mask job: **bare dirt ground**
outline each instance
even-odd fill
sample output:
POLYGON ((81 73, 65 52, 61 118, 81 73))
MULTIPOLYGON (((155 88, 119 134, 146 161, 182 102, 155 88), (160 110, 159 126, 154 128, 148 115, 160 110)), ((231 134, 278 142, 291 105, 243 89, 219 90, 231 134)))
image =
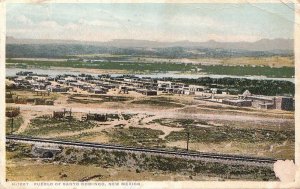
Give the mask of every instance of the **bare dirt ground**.
POLYGON ((22 111, 22 114, 24 121, 19 128, 17 132, 17 133, 21 133, 25 131, 27 127, 30 122, 30 120, 34 118, 34 117, 38 115, 37 114, 36 112, 26 111, 22 111))
POLYGON ((215 177, 210 177, 203 175, 199 174, 191 176, 190 174, 170 173, 159 171, 148 171, 144 170, 138 173, 136 171, 134 168, 118 167, 104 168, 91 165, 65 164, 59 164, 58 162, 50 163, 46 163, 39 160, 25 160, 19 161, 16 159, 8 159, 6 166, 6 174, 7 181, 51 181, 55 180, 66 181, 79 181, 85 178, 94 177, 93 179, 89 179, 89 181, 144 181, 142 180, 151 181, 185 181, 189 180, 193 181, 217 181, 222 179, 215 177))
MULTIPOLYGON (((21 134, 27 129, 32 119, 44 115, 52 115, 54 111, 72 110, 72 115, 79 120, 88 113, 113 114, 118 114, 120 118, 103 122, 95 122, 98 126, 78 131, 65 131, 49 133, 40 136, 44 137, 59 138, 70 140, 77 140, 89 142, 105 143, 109 143, 114 139, 109 133, 117 129, 121 130, 117 125, 123 125, 123 129, 128 129, 132 127, 144 128, 163 131, 163 134, 157 135, 167 148, 186 148, 186 141, 181 139, 176 141, 168 141, 167 136, 173 132, 182 131, 185 127, 175 122, 170 122, 171 126, 167 126, 155 120, 171 119, 169 120, 184 119, 203 121, 209 125, 204 125, 200 123, 196 126, 203 127, 213 126, 256 129, 269 129, 275 131, 294 130, 294 112, 281 111, 275 110, 261 110, 250 108, 240 108, 209 102, 195 100, 193 96, 161 96, 147 97, 138 93, 132 92, 128 94, 121 94, 117 90, 110 91, 108 95, 130 97, 130 100, 122 101, 109 101, 98 103, 91 103, 69 102, 70 94, 50 94, 55 100, 54 106, 26 104, 6 104, 10 106, 20 107, 21 112, 24 122, 20 127, 16 134, 21 134), (162 101, 165 105, 146 103, 135 104, 134 101, 147 102, 151 102, 158 99, 162 101), (131 114, 130 119, 124 119, 121 114, 131 114), (184 105, 181 107, 173 107, 172 102, 184 105)), ((36 159, 15 158, 12 153, 8 152, 6 157, 7 161, 6 166, 7 174, 6 178, 10 181, 18 181, 22 180, 31 181, 55 180, 70 181, 78 181, 82 179, 91 177, 90 181, 134 180, 148 180, 152 181, 177 180, 189 180, 200 181, 205 180, 209 181, 222 179, 215 177, 211 177, 198 174, 194 175, 156 171, 148 171, 136 172, 135 168, 115 167, 104 168, 93 165, 63 164, 56 162, 50 163, 36 159)), ((292 139, 281 142, 238 142, 234 141, 226 142, 199 142, 191 141, 188 149, 197 151, 254 156, 279 158, 284 159, 294 159, 295 149, 295 145, 292 139)), ((34 93, 18 91, 17 94, 23 97, 36 97, 34 93)), ((83 96, 78 99, 84 99, 83 96)))
MULTIPOLYGON (((103 134, 103 131, 110 132, 117 125, 124 124, 124 128, 135 127, 149 128, 163 131, 164 134, 158 136, 164 140, 172 131, 180 131, 184 129, 183 127, 169 127, 153 121, 161 119, 187 119, 204 121, 213 126, 227 126, 237 128, 266 129, 277 131, 289 130, 294 131, 294 112, 274 110, 262 110, 251 108, 239 108, 210 102, 195 100, 193 96, 181 96, 177 95, 171 96, 159 96, 149 97, 133 92, 126 94, 120 94, 117 90, 109 92, 109 95, 127 97, 131 97, 131 100, 123 101, 114 101, 98 103, 89 103, 85 104, 77 102, 69 103, 69 94, 55 94, 55 106, 24 104, 8 104, 6 105, 20 107, 24 122, 20 127, 16 134, 22 134, 27 128, 33 118, 43 115, 52 115, 54 111, 62 111, 63 109, 72 110, 74 116, 79 120, 84 115, 88 113, 113 114, 132 114, 133 116, 128 120, 123 119, 97 123, 98 126, 80 131, 53 133, 48 134, 42 137, 64 138, 69 137, 80 137, 79 139, 84 141, 106 143, 112 139, 107 135, 103 134), (159 98, 164 102, 173 102, 183 104, 183 107, 163 106, 145 103, 137 104, 131 103, 138 100, 145 101, 159 98)), ((274 143, 234 143, 236 142, 228 143, 191 143, 190 148, 193 150, 226 153, 255 155, 262 156, 290 158, 294 156, 294 144, 288 141, 282 144, 274 143)), ((186 148, 186 141, 166 142, 167 147, 175 147, 186 148)), ((17 92, 29 96, 35 95, 28 92, 17 92)), ((201 123, 197 125, 201 128, 201 123)))
MULTIPOLYGON (((214 120, 240 121, 244 122, 249 121, 253 122, 255 121, 260 122, 265 121, 270 123, 274 123, 293 122, 295 119, 287 118, 280 118, 283 116, 277 116, 277 118, 272 117, 268 117, 249 114, 241 113, 236 115, 232 115, 229 113, 217 114, 216 111, 210 112, 205 109, 189 107, 195 111, 190 110, 188 111, 183 111, 179 108, 172 108, 167 110, 158 108, 153 108, 143 104, 143 108, 139 107, 127 107, 125 110, 126 104, 119 106, 119 109, 111 108, 106 108, 107 104, 82 104, 76 103, 68 104, 64 104, 63 100, 57 100, 60 102, 54 106, 45 106, 39 105, 35 106, 30 104, 23 105, 22 103, 17 105, 13 104, 10 106, 15 106, 20 107, 22 111, 42 112, 45 114, 51 114, 55 111, 60 111, 64 109, 72 109, 73 113, 74 112, 90 113, 88 112, 97 113, 116 113, 120 112, 130 114, 139 114, 158 115, 162 115, 166 118, 189 118, 193 119, 214 120)), ((288 115, 291 113, 287 113, 289 118, 293 115, 288 115)), ((113 102, 109 104, 114 104, 113 102)))
MULTIPOLYGON (((189 149, 204 152, 222 153, 229 154, 235 154, 237 155, 246 154, 250 156, 267 157, 286 159, 293 159, 295 148, 295 144, 290 141, 286 141, 281 144, 267 142, 247 143, 233 142, 209 143, 189 143, 189 149)), ((186 148, 186 141, 177 141, 173 142, 168 142, 166 146, 170 147, 186 148)))

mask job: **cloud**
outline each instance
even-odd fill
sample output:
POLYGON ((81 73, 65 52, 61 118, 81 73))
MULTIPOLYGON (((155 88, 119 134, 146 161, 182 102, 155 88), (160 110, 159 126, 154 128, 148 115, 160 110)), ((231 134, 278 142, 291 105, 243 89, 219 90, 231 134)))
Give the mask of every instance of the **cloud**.
POLYGON ((154 40, 165 41, 178 41, 182 40, 199 41, 206 41, 212 39, 218 41, 254 41, 261 38, 268 38, 293 37, 293 31, 292 24, 285 19, 278 19, 278 16, 273 17, 273 13, 277 13, 286 18, 293 20, 293 15, 291 11, 287 12, 285 7, 269 4, 267 8, 265 5, 255 4, 255 7, 245 4, 238 4, 235 8, 233 5, 223 6, 212 4, 200 4, 197 6, 190 4, 178 5, 174 4, 137 4, 133 5, 121 4, 40 4, 23 4, 13 3, 7 5, 7 35, 13 36, 19 38, 39 38, 64 39, 107 41, 118 38, 154 40), (269 10, 270 14, 261 10, 262 8, 269 10))
POLYGON ((115 22, 104 20, 99 19, 97 20, 91 20, 89 21, 84 19, 80 19, 79 21, 78 19, 78 23, 81 27, 82 25, 85 26, 89 26, 104 27, 112 27, 114 28, 119 26, 119 24, 115 22))
POLYGON ((43 21, 39 23, 35 26, 42 27, 43 27, 47 29, 55 29, 63 27, 61 26, 56 22, 54 21, 43 21))
POLYGON ((24 15, 11 16, 8 18, 7 36, 8 35, 20 38, 38 38, 79 40, 86 41, 109 41, 117 38, 130 39, 152 40, 159 41, 179 41, 184 40, 195 41, 202 41, 213 40, 227 42, 248 41, 252 42, 260 39, 268 34, 258 32, 250 26, 245 28, 239 23, 227 21, 228 22, 223 22, 221 18, 217 20, 207 16, 203 16, 182 14, 167 15, 166 18, 158 19, 157 15, 153 17, 132 17, 134 18, 115 16, 108 16, 90 19, 88 18, 80 18, 76 20, 70 20, 66 22, 59 22, 58 18, 51 17, 33 21, 24 15))
MULTIPOLYGON (((155 27, 149 27, 137 26, 138 23, 128 24, 121 24, 104 20, 93 20, 89 21, 84 19, 77 20, 79 22, 73 23, 60 24, 52 20, 48 21, 43 21, 35 23, 23 17, 21 17, 22 23, 26 25, 25 27, 9 28, 7 31, 8 35, 16 36, 22 38, 38 38, 79 40, 86 41, 109 41, 117 38, 146 40, 165 41, 179 41, 183 40, 198 41, 202 41, 213 40, 226 42, 245 41, 255 41, 261 38, 254 35, 248 35, 218 34, 214 33, 204 34, 200 32, 197 36, 197 30, 192 31, 188 28, 179 31, 169 30, 167 25, 165 28, 155 27)), ((221 27, 217 22, 206 20, 205 25, 213 26, 216 24, 221 27)), ((185 25, 185 27, 195 24, 200 20, 194 20, 193 22, 185 25)))
POLYGON ((176 15, 171 17, 170 22, 172 25, 184 27, 216 27, 218 28, 226 26, 221 22, 212 18, 208 17, 201 16, 181 15, 176 15))
POLYGON ((34 25, 33 24, 32 20, 23 15, 17 15, 16 17, 15 15, 13 19, 16 21, 14 22, 16 26, 17 24, 22 26, 26 25, 25 26, 27 25, 28 26, 34 25))

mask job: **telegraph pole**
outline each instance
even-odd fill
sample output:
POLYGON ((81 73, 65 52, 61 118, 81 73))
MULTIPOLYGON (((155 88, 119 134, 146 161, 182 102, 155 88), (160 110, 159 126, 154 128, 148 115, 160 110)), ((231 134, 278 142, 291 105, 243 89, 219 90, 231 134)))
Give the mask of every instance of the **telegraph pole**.
POLYGON ((14 119, 15 118, 11 117, 11 134, 13 134, 13 125, 14 119))
POLYGON ((69 125, 70 125, 72 113, 72 109, 70 109, 69 114, 68 121, 69 125))
POLYGON ((13 134, 13 124, 14 120, 13 116, 13 112, 11 110, 10 114, 11 120, 11 134, 13 134))
POLYGON ((187 145, 186 148, 188 152, 189 150, 189 141, 190 133, 188 129, 187 134, 187 145))

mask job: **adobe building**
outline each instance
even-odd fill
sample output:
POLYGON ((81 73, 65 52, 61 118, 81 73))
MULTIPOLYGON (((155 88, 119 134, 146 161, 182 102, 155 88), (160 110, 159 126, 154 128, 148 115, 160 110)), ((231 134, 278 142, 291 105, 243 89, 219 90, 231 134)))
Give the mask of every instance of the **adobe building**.
POLYGON ((224 104, 241 107, 252 107, 260 109, 276 109, 280 110, 293 111, 294 109, 294 99, 291 97, 277 96, 273 97, 275 96, 254 95, 249 92, 251 91, 246 90, 241 96, 240 94, 236 100, 236 98, 232 99, 223 99, 222 102, 224 104))
POLYGON ((252 107, 258 108, 261 109, 276 109, 290 111, 294 110, 294 99, 291 97, 277 96, 273 97, 271 96, 257 95, 253 95, 247 90, 243 93, 244 94, 239 96, 246 100, 251 100, 252 102, 252 107))
POLYGON ((225 99, 221 101, 223 102, 221 103, 234 106, 243 107, 250 107, 252 106, 252 102, 251 100, 237 99, 225 99))
POLYGON ((291 111, 294 110, 294 101, 292 97, 285 97, 279 96, 281 97, 276 97, 275 101, 276 107, 276 109, 291 111))

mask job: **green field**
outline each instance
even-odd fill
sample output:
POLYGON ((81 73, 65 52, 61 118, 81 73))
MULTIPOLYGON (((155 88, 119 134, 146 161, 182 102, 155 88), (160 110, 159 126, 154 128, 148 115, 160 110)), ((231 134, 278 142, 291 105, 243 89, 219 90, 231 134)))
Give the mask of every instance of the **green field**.
POLYGON ((20 127, 21 125, 24 121, 22 116, 20 115, 16 116, 18 117, 13 118, 13 122, 11 118, 6 118, 6 134, 11 134, 13 132, 17 131, 20 127))
POLYGON ((164 97, 153 97, 146 99, 137 100, 130 102, 133 104, 143 105, 147 105, 155 107, 171 108, 184 107, 184 105, 170 98, 164 97))
POLYGON ((69 120, 65 119, 62 120, 53 118, 49 116, 40 116, 42 117, 37 117, 31 120, 29 125, 27 129, 21 134, 31 136, 41 135, 45 135, 53 133, 70 132, 79 131, 92 128, 97 126, 95 123, 82 121, 73 118, 69 120))
POLYGON ((165 138, 170 141, 186 140, 187 132, 191 133, 190 134, 190 142, 204 142, 215 143, 227 141, 230 142, 230 141, 245 142, 251 143, 260 142, 268 142, 281 143, 287 140, 291 140, 294 141, 295 139, 294 131, 287 130, 283 131, 276 131, 264 129, 253 129, 249 128, 245 129, 232 128, 228 126, 216 127, 204 127, 190 126, 181 131, 173 131, 165 138))
POLYGON ((106 95, 92 95, 78 94, 74 94, 69 96, 67 101, 72 103, 73 102, 85 104, 94 103, 98 103, 100 104, 106 102, 117 102, 121 103, 126 101, 133 100, 133 97, 116 96, 106 95))
POLYGON ((107 132, 107 135, 111 137, 113 139, 109 142, 130 146, 153 146, 161 144, 163 142, 159 137, 159 135, 163 135, 164 133, 163 131, 146 128, 132 127, 127 128, 129 129, 114 129, 111 131, 107 132))
POLYGON ((34 67, 41 68, 58 67, 81 68, 97 69, 110 70, 124 70, 134 73, 147 72, 145 73, 166 72, 173 71, 177 72, 195 74, 204 73, 208 74, 223 75, 232 75, 243 76, 254 75, 271 77, 282 78, 290 78, 294 77, 295 73, 294 67, 277 67, 263 66, 241 65, 232 66, 224 65, 203 65, 187 63, 157 63, 159 62, 152 63, 130 62, 92 62, 94 63, 80 61, 76 61, 72 62, 68 61, 49 61, 21 60, 17 60, 7 59, 6 64, 7 67, 19 67, 17 66, 26 67, 34 67))

